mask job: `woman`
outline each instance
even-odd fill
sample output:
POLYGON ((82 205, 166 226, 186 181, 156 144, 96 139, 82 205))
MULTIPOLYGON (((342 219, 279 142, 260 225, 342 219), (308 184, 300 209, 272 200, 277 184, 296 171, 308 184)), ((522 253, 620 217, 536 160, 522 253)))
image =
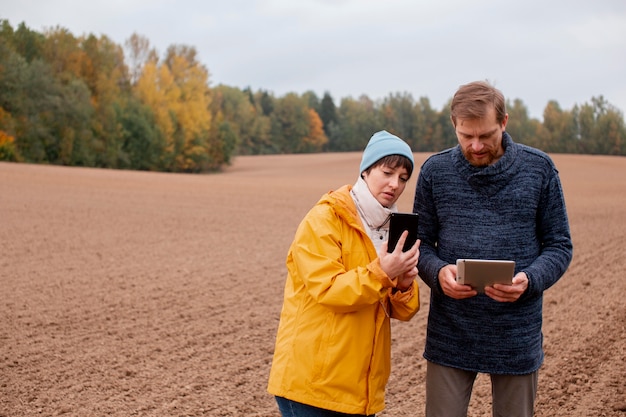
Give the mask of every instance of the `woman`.
POLYGON ((409 251, 401 252, 407 232, 403 233, 394 251, 388 254, 387 242, 390 213, 397 211, 396 202, 404 190, 414 168, 413 152, 403 140, 385 131, 380 131, 373 135, 363 153, 358 181, 352 186, 347 185, 324 195, 299 224, 287 257, 288 274, 284 291, 284 299, 267 391, 275 395, 282 417, 316 416, 372 415, 383 410, 385 388, 390 372, 390 318, 407 321, 419 310, 419 295, 416 281, 419 240, 409 251))

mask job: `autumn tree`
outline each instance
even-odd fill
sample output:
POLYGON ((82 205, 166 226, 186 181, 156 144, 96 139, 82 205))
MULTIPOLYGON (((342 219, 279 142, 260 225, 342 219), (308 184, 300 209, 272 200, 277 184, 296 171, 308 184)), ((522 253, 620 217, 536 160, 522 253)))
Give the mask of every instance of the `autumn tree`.
POLYGON ((507 99, 506 108, 509 115, 506 130, 512 137, 514 141, 538 148, 541 148, 540 138, 546 137, 546 133, 542 133, 543 127, 539 121, 535 119, 531 119, 529 115, 528 110, 524 103, 519 99, 514 99, 512 102, 507 99))
POLYGON ((40 162, 69 165, 93 165, 90 124, 93 108, 91 104, 89 90, 83 82, 69 73, 64 73, 68 77, 58 77, 50 65, 39 57, 29 62, 4 42, 0 45, 0 106, 7 115, 4 120, 10 120, 10 126, 5 126, 4 132, 15 138, 16 151, 28 162, 40 162))
POLYGON ((434 149, 440 149, 442 145, 439 143, 441 138, 436 136, 438 121, 438 114, 431 106, 429 99, 425 97, 421 97, 412 107, 413 118, 413 125, 410 141, 411 148, 416 152, 430 151, 434 149))
POLYGON ((579 146, 579 152, 585 153, 598 154, 623 155, 626 154, 626 130, 623 115, 620 111, 605 100, 603 96, 592 97, 591 104, 587 103, 583 104, 580 108, 575 108, 577 131, 577 135, 579 146))
POLYGON ((150 107, 140 102, 137 98, 130 96, 123 102, 118 102, 115 107, 116 117, 120 125, 121 156, 119 164, 119 168, 156 171, 162 170, 161 159, 165 146, 165 140, 162 132, 158 127, 154 113, 150 107))
POLYGON ((320 152, 328 142, 328 139, 323 129, 323 123, 317 112, 313 108, 308 108, 308 121, 309 127, 308 134, 303 139, 299 151, 302 152, 320 152))
POLYGON ((328 145, 335 140, 334 136, 338 133, 338 120, 337 109, 333 99, 330 93, 326 91, 323 96, 320 105, 319 112, 318 112, 323 124, 324 133, 325 133, 329 140, 328 145))
POLYGON ((414 106, 415 102, 411 94, 406 93, 398 93, 390 94, 384 98, 381 105, 382 127, 404 139, 413 149, 415 144, 414 139, 416 138, 417 124, 416 115, 414 111, 414 106))
POLYGON ((144 36, 134 33, 133 33, 130 38, 125 41, 126 53, 128 63, 130 82, 134 85, 140 77, 145 64, 152 61, 158 61, 158 54, 156 49, 152 48, 148 39, 144 36))
POLYGON ((0 107, 0 161, 5 161, 16 162, 22 160, 15 145, 15 137, 8 133, 7 130, 12 130, 13 122, 10 114, 4 111, 2 107, 0 107))
POLYGON ((284 97, 276 99, 274 105, 274 111, 270 114, 271 122, 271 131, 274 145, 277 153, 291 153, 302 152, 302 140, 309 135, 309 116, 307 102, 294 93, 288 93, 284 97))
POLYGON ((274 110, 275 106, 275 99, 269 92, 265 90, 260 90, 258 96, 257 100, 264 115, 268 116, 272 114, 274 110))
POLYGON ((104 35, 98 38, 91 34, 81 39, 80 44, 84 54, 81 76, 88 86, 91 92, 91 97, 95 110, 92 128, 98 149, 97 162, 98 166, 117 168, 125 166, 128 158, 123 149, 123 136, 118 118, 119 113, 116 109, 124 106, 130 93, 130 82, 127 68, 124 59, 123 49, 104 35))
POLYGON ((570 111, 566 111, 562 110, 559 104, 555 100, 551 100, 544 110, 543 117, 543 128, 538 132, 539 142, 536 146, 546 152, 568 152, 568 144, 572 144, 577 136, 575 119, 570 111))
POLYGON ((333 141, 330 145, 329 149, 333 151, 359 151, 363 149, 372 135, 383 127, 381 116, 373 101, 366 95, 361 95, 357 101, 350 97, 342 99, 338 111, 338 124, 339 126, 337 134, 333 136, 333 141))
POLYGON ((76 78, 80 78, 83 74, 83 69, 87 64, 85 62, 87 58, 85 53, 80 46, 80 39, 76 38, 68 29, 58 26, 45 30, 45 40, 42 52, 45 61, 51 68, 55 76, 61 82, 67 82, 71 79, 76 78))
POLYGON ((256 101, 253 93, 249 90, 242 91, 236 88, 223 85, 219 85, 212 89, 212 100, 211 105, 213 117, 218 124, 227 123, 229 128, 222 127, 221 132, 232 134, 230 142, 224 138, 224 144, 229 150, 232 141, 232 153, 236 153, 241 155, 260 154, 268 153, 271 149, 270 130, 270 120, 268 116, 264 115, 261 109, 255 105, 256 101))
POLYGON ((435 124, 434 138, 433 140, 434 148, 430 151, 437 151, 456 146, 458 143, 454 126, 451 121, 451 99, 449 99, 447 103, 443 106, 441 111, 437 113, 437 120, 435 124))
POLYGON ((158 62, 154 57, 144 64, 142 73, 134 87, 135 92, 140 101, 152 109, 156 122, 165 138, 166 144, 163 157, 163 166, 169 171, 196 172, 222 162, 211 160, 210 141, 209 135, 211 119, 210 106, 210 92, 208 86, 209 71, 198 62, 195 48, 180 45, 169 47, 163 62, 158 62))
POLYGON ((319 98, 315 92, 311 90, 308 90, 302 94, 302 98, 305 102, 306 103, 308 108, 312 109, 319 114, 320 108, 321 103, 319 98))
POLYGON ((173 101, 170 108, 177 121, 181 135, 182 143, 175 147, 176 157, 176 168, 185 171, 201 171, 205 165, 213 165, 222 161, 209 161, 209 139, 208 135, 211 121, 211 114, 209 110, 210 101, 209 80, 209 73, 205 66, 199 63, 195 48, 184 45, 175 45, 168 48, 164 62, 170 72, 175 88, 171 89, 173 101))
POLYGON ((20 23, 15 31, 13 29, 7 20, 0 20, 0 38, 7 42, 14 51, 21 56, 28 62, 30 62, 35 59, 41 58, 45 38, 43 34, 33 31, 26 26, 24 22, 20 23))

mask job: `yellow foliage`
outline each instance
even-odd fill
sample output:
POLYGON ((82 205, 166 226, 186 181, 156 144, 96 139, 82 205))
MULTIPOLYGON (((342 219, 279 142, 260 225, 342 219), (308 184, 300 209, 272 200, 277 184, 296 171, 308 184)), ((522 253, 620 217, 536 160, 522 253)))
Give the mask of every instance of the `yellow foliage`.
MULTIPOLYGON (((198 143, 202 143, 202 138, 206 138, 211 125, 210 98, 208 83, 208 73, 202 66, 195 62, 190 62, 184 55, 174 55, 168 59, 168 66, 164 63, 159 65, 154 60, 145 64, 142 72, 135 86, 136 93, 141 101, 151 107, 155 115, 157 123, 167 140, 166 150, 171 153, 177 152, 182 154, 174 156, 178 169, 193 170, 193 162, 199 152, 198 143), (175 137, 182 137, 182 149, 176 149, 175 137)), ((204 143, 202 148, 205 155, 208 150, 208 143, 204 143)))
POLYGON ((317 150, 321 150, 324 145, 328 142, 328 139, 324 132, 323 127, 323 123, 317 112, 313 109, 309 109, 308 113, 309 125, 309 132, 308 136, 303 139, 303 142, 307 143, 311 145, 317 150))
POLYGON ((0 131, 0 161, 19 161, 20 159, 15 147, 15 138, 12 136, 1 130, 0 131))
POLYGON ((136 84, 135 89, 137 96, 142 102, 150 107, 154 113, 157 125, 167 138, 171 138, 174 132, 174 128, 172 120, 169 114, 170 107, 162 86, 170 78, 167 74, 167 67, 157 68, 156 62, 150 61, 144 65, 143 71, 136 84))
POLYGON ((15 142, 15 138, 12 136, 1 130, 0 131, 0 148, 2 147, 9 146, 13 146, 15 142))
POLYGON ((46 40, 43 52, 47 60, 51 65, 56 73, 61 74, 66 72, 72 74, 75 78, 80 78, 83 74, 84 69, 89 69, 92 65, 90 60, 86 53, 80 48, 79 39, 75 38, 68 29, 57 27, 46 31, 46 40))

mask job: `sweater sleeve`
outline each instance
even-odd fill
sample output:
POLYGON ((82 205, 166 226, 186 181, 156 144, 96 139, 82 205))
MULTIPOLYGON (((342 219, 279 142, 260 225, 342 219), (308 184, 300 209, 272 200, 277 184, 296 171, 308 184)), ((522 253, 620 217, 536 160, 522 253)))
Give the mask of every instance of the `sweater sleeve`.
POLYGON ((573 248, 565 202, 561 185, 556 169, 553 169, 547 185, 543 191, 537 217, 537 232, 541 245, 540 255, 527 267, 523 271, 529 276, 529 287, 527 292, 528 296, 538 295, 555 284, 568 268, 572 258, 573 248))
POLYGON ((421 239, 420 250, 420 255, 418 263, 419 276, 430 288, 434 293, 441 293, 441 289, 438 283, 438 273, 447 263, 438 257, 436 249, 436 244, 438 233, 438 221, 432 191, 432 185, 428 173, 427 165, 423 166, 418 178, 414 200, 413 211, 419 214, 419 238, 421 239))

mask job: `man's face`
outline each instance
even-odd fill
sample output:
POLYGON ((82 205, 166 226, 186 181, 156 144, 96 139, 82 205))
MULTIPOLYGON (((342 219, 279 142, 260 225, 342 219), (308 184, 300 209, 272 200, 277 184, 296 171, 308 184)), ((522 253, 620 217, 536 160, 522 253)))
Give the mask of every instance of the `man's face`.
POLYGON ((457 122, 455 128, 457 138, 465 157, 471 165, 478 167, 482 167, 490 165, 494 163, 503 155, 502 138, 508 118, 508 113, 502 124, 497 122, 495 109, 492 106, 484 117, 479 119, 465 119, 457 118, 457 122))

